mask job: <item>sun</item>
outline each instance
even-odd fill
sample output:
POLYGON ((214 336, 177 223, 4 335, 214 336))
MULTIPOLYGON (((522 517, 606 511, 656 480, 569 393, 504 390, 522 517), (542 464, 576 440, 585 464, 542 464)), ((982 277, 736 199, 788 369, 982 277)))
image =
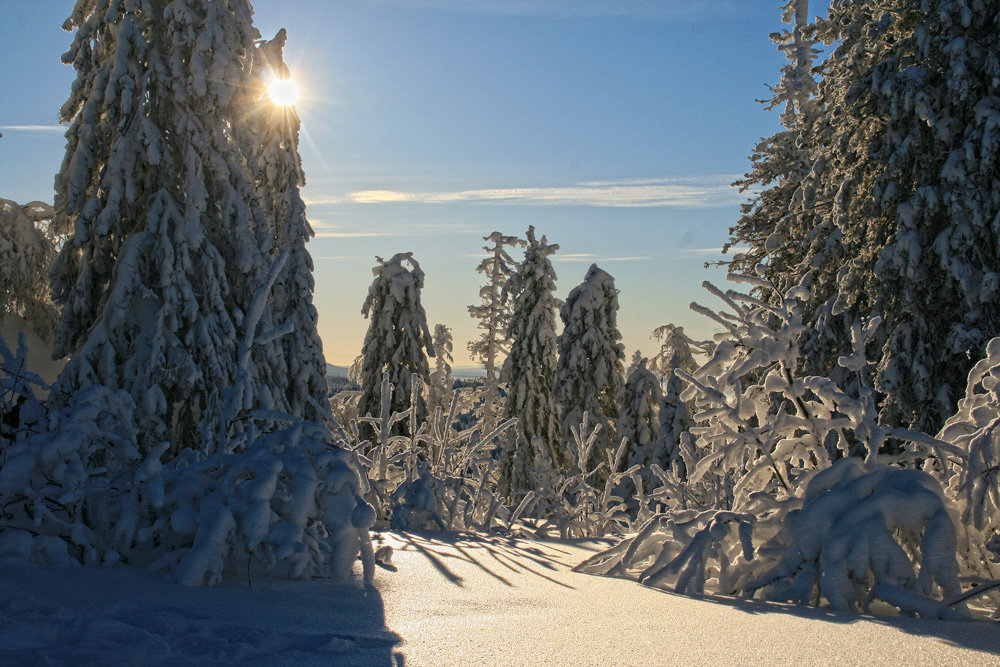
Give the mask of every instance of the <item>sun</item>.
POLYGON ((281 106, 288 106, 293 105, 299 100, 300 94, 299 88, 296 82, 290 78, 277 78, 268 85, 268 94, 272 102, 281 106))

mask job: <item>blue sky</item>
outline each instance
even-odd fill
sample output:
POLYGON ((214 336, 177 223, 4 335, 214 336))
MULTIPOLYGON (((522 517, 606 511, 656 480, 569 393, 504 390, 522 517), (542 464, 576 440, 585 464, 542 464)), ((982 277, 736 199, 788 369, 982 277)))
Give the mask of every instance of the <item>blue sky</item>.
MULTIPOLYGON (((375 257, 412 250, 427 275, 423 301, 431 324, 441 322, 454 329, 456 365, 469 364, 464 344, 477 333, 465 307, 477 301, 482 237, 495 230, 522 236, 529 223, 561 248, 554 257, 559 297, 565 297, 594 261, 616 278, 620 293, 619 323, 628 352, 655 353, 651 329, 672 321, 701 336, 710 334, 710 325, 686 307, 692 299, 714 305, 700 286, 703 280, 722 281, 722 270, 702 267, 716 258, 744 198, 727 185, 750 167, 747 157, 759 139, 777 129, 777 114, 756 103, 777 80, 783 60, 767 36, 780 28, 780 0, 257 0, 255 24, 265 37, 287 28, 286 58, 305 96, 298 106, 304 130, 300 146, 308 183, 303 193, 318 237, 309 245, 315 259, 320 330, 330 363, 347 364, 358 353, 367 323, 360 314, 375 257)), ((74 72, 58 62, 71 37, 59 28, 74 4, 66 0, 0 0, 0 198, 51 201, 53 177, 60 165, 64 143, 56 114, 69 91, 74 72)))

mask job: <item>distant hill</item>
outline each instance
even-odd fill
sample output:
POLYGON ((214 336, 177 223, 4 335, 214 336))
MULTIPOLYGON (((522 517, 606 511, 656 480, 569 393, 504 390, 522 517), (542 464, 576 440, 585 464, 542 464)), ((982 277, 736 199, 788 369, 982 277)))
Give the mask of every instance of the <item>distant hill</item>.
MULTIPOLYGON (((476 366, 462 366, 452 368, 453 377, 465 379, 475 379, 483 376, 483 371, 482 367, 476 366)), ((346 378, 348 374, 349 368, 345 366, 339 366, 331 364, 327 364, 327 377, 346 378)))
POLYGON ((338 366, 327 363, 327 377, 339 377, 346 378, 348 375, 349 368, 345 366, 338 366))

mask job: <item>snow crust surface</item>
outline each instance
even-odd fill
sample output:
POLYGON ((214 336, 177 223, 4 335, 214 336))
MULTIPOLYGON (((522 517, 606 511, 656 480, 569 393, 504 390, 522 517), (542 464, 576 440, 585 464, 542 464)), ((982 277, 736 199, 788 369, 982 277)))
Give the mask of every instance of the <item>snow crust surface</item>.
POLYGON ((216 588, 184 588, 147 572, 121 567, 40 568, 0 557, 0 664, 165 664, 510 665, 889 664, 997 664, 1000 659, 1000 625, 984 622, 955 622, 842 614, 823 609, 723 598, 695 598, 666 593, 625 580, 574 573, 569 568, 610 544, 606 541, 536 541, 430 533, 383 535, 382 545, 395 549, 386 569, 377 570, 374 587, 366 588, 359 582, 255 580, 249 590, 244 573, 237 573, 216 588))

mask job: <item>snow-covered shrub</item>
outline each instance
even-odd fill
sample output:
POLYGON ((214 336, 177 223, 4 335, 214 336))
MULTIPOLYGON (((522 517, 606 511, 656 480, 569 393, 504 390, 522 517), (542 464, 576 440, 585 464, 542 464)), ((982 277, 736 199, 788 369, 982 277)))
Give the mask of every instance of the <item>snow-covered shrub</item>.
POLYGON ((119 560, 169 569, 177 581, 186 585, 217 584, 227 567, 246 567, 250 561, 261 571, 280 576, 307 577, 317 574, 348 577, 358 552, 371 553, 367 529, 374 523, 374 510, 363 500, 363 486, 349 453, 331 444, 333 436, 321 426, 301 421, 253 440, 242 451, 207 454, 188 449, 165 465, 160 462, 167 443, 143 458, 135 445, 134 407, 128 394, 96 385, 79 393, 75 405, 52 414, 52 430, 8 448, 0 474, 1 542, 16 538, 21 554, 35 561, 58 563, 111 563, 119 560))
POLYGON ((136 445, 135 407, 130 395, 97 384, 79 393, 75 404, 51 413, 47 431, 18 441, 5 449, 0 474, 0 533, 33 536, 25 555, 41 562, 64 564, 74 560, 86 563, 112 562, 118 559, 116 544, 121 529, 122 511, 107 512, 108 505, 118 506, 121 494, 144 463, 136 445))
POLYGON ((815 471, 824 469, 841 456, 863 456, 867 461, 906 462, 930 456, 943 460, 957 449, 922 433, 879 425, 869 375, 870 364, 865 354, 865 344, 881 322, 877 319, 852 326, 852 353, 839 358, 839 364, 851 377, 850 393, 827 377, 795 375, 801 353, 799 345, 804 328, 800 306, 810 297, 803 287, 795 287, 781 294, 767 281, 751 276, 730 276, 730 280, 746 283, 769 293, 767 301, 732 290, 722 292, 706 281, 705 288, 725 302, 734 312, 712 311, 694 303, 692 307, 728 329, 707 362, 693 373, 674 372, 689 385, 682 398, 693 402, 697 410, 690 433, 702 457, 688 475, 691 485, 714 476, 723 495, 721 508, 741 512, 751 509, 762 491, 780 501, 793 496, 815 471), (889 439, 905 442, 903 453, 888 457, 882 453, 889 439))
POLYGON ((323 574, 347 578, 359 551, 365 556, 365 579, 371 579, 371 546, 368 530, 376 520, 373 508, 363 499, 365 488, 349 453, 332 444, 332 435, 319 425, 298 421, 290 426, 256 438, 243 451, 205 456, 189 450, 162 469, 163 497, 157 520, 147 529, 149 536, 171 547, 153 566, 169 567, 179 582, 189 585, 218 583, 227 564, 252 562, 267 573, 298 578, 323 574))
POLYGON ((591 574, 617 576, 636 580, 646 585, 668 587, 675 592, 700 595, 704 593, 707 578, 711 590, 729 593, 736 592, 748 566, 752 566, 753 552, 751 536, 756 518, 751 514, 743 514, 722 510, 685 510, 667 514, 658 514, 648 519, 632 539, 624 540, 611 549, 597 554, 575 567, 575 571, 591 574))
POLYGON ((390 413, 392 385, 386 375, 382 383, 382 410, 378 418, 369 416, 362 419, 377 433, 374 439, 362 439, 356 423, 352 421, 344 435, 368 478, 369 498, 376 508, 379 520, 399 529, 417 529, 431 527, 452 530, 492 530, 494 517, 504 514, 504 498, 495 491, 495 460, 490 456, 494 441, 515 425, 516 420, 507 420, 485 434, 477 427, 462 429, 458 426, 458 410, 464 391, 454 391, 447 413, 438 406, 426 421, 417 422, 413 406, 419 404, 422 384, 416 379, 412 382, 410 407, 401 412, 390 413), (393 435, 394 426, 405 419, 409 422, 409 435, 393 435))
POLYGON ((902 612, 942 618, 960 616, 937 600, 960 593, 956 555, 956 534, 940 484, 926 472, 868 463, 849 456, 813 477, 806 489, 803 508, 787 513, 778 541, 787 544, 779 563, 744 588, 750 596, 759 590, 766 599, 795 601, 803 604, 818 603, 820 595, 836 610, 867 610, 872 600, 878 598, 900 608, 902 612))
POLYGON ((334 438, 322 427, 302 421, 257 438, 238 451, 207 454, 188 449, 164 466, 160 461, 168 443, 142 457, 138 449, 134 405, 129 394, 95 385, 78 393, 76 403, 51 414, 51 430, 5 447, 0 475, 0 531, 3 543, 16 540, 21 554, 35 561, 55 563, 108 563, 120 560, 170 569, 177 581, 190 585, 218 583, 226 566, 245 565, 249 559, 267 573, 296 577, 324 574, 347 577, 358 553, 371 551, 367 530, 374 522, 374 511, 363 499, 363 487, 349 453, 331 444, 334 438))
POLYGON ((584 411, 581 423, 571 428, 573 447, 576 457, 573 473, 554 476, 557 486, 550 485, 540 488, 528 501, 521 511, 542 520, 536 532, 543 535, 550 525, 555 527, 562 538, 596 536, 625 533, 632 525, 626 498, 622 497, 622 480, 629 480, 633 483, 627 488, 634 489, 639 467, 635 466, 619 472, 624 460, 629 440, 623 438, 616 449, 604 451, 604 459, 591 469, 589 462, 594 460, 593 449, 599 443, 603 424, 591 422, 590 414, 584 411))
POLYGON ((337 424, 346 425, 359 418, 357 407, 358 402, 360 398, 360 391, 349 389, 335 392, 329 399, 333 421, 337 424))
POLYGON ((966 456, 956 460, 945 469, 950 475, 948 492, 957 500, 962 513, 962 523, 959 527, 960 547, 963 563, 973 574, 995 579, 1000 578, 1000 515, 1000 338, 994 338, 987 344, 985 357, 970 370, 965 397, 959 401, 957 413, 947 420, 938 438, 958 447, 966 456))

